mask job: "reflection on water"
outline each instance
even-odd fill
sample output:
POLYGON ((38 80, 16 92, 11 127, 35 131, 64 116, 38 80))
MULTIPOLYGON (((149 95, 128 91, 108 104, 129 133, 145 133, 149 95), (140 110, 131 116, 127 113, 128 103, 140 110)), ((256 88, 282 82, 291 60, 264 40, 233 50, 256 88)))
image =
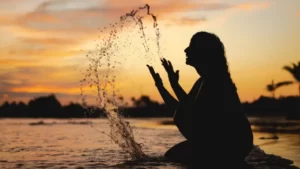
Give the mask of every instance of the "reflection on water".
POLYGON ((267 117, 261 118, 263 117, 257 118, 253 117, 249 118, 250 122, 255 125, 251 126, 254 130, 265 131, 269 132, 254 132, 255 144, 260 146, 266 153, 275 154, 279 155, 285 158, 293 160, 296 166, 300 167, 300 121, 292 120, 287 120, 283 117, 267 117), (279 137, 277 140, 259 139, 263 137, 267 139, 275 135, 279 137))
MULTIPOLYGON (((106 168, 110 166, 114 168, 132 168, 145 167, 170 168, 183 168, 175 164, 160 162, 156 158, 160 158, 168 148, 185 139, 179 133, 174 125, 161 125, 159 122, 166 119, 132 119, 128 120, 134 125, 134 130, 137 142, 143 143, 143 149, 146 154, 154 158, 147 163, 131 165, 125 161, 130 158, 127 153, 122 152, 118 146, 111 142, 110 138, 101 132, 110 130, 106 120, 89 120, 94 124, 81 123, 87 120, 73 120, 73 122, 69 120, 43 119, 44 123, 53 125, 29 125, 29 123, 41 121, 36 119, 2 119, 0 122, 0 168, 14 168, 18 167, 27 168, 76 168, 80 167, 89 168, 106 168)), ((279 140, 262 140, 258 138, 272 136, 272 134, 255 132, 255 143, 268 153, 276 154, 294 161, 296 166, 300 166, 300 134, 278 134, 279 140)))
POLYGON ((280 138, 277 140, 264 140, 258 139, 263 136, 265 137, 271 134, 265 133, 259 133, 255 132, 255 144, 259 145, 262 149, 266 151, 266 153, 275 154, 279 155, 285 158, 293 160, 296 166, 300 167, 300 134, 278 134, 276 135, 280 138))
MULTIPOLYGON (((89 124, 75 123, 70 123, 69 120, 63 120, 51 119, 43 120, 46 125, 28 125, 33 122, 39 122, 41 119, 24 119, 20 120, 14 119, 4 119, 0 121, 0 168, 14 168, 18 167, 31 168, 49 167, 58 168, 68 167, 69 168, 76 168, 80 167, 89 168, 105 168, 116 165, 121 168, 126 168, 125 161, 130 159, 129 154, 125 153, 115 144, 111 141, 109 137, 101 132, 104 131, 106 134, 110 129, 107 120, 92 120, 93 126, 89 124)), ((148 155, 152 157, 161 157, 167 149, 182 139, 176 130, 164 130, 153 128, 149 128, 139 127, 139 123, 146 120, 130 120, 134 126, 133 131, 135 132, 136 140, 143 144, 143 151, 148 155)), ((183 168, 175 164, 154 162, 151 159, 148 163, 140 165, 158 165, 163 168, 183 168)), ((134 167, 138 168, 139 164, 134 167)), ((135 168, 131 166, 130 168, 135 168)))

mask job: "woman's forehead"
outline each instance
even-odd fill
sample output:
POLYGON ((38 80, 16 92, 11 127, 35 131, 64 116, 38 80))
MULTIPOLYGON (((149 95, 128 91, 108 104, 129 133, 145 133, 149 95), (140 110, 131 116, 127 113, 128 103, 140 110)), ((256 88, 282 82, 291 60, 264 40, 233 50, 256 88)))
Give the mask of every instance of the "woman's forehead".
POLYGON ((196 45, 203 44, 204 43, 203 38, 198 38, 200 37, 197 38, 193 37, 192 39, 191 37, 190 44, 191 45, 196 45))

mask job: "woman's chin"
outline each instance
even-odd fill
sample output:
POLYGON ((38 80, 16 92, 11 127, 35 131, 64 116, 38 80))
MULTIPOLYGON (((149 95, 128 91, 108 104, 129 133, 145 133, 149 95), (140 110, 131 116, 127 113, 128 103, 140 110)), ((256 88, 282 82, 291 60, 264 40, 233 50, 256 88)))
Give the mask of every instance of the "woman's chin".
POLYGON ((189 59, 186 59, 186 64, 192 66, 191 61, 190 63, 189 59))

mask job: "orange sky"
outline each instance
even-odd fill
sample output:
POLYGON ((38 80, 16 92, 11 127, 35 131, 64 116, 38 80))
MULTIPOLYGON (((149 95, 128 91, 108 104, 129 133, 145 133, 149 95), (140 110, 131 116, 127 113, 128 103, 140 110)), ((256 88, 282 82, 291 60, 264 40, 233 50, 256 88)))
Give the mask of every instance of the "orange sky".
MULTIPOLYGON (((158 16, 159 27, 162 35, 160 41, 162 55, 172 61, 175 68, 180 70, 180 82, 187 92, 198 77, 195 70, 185 64, 185 55, 183 51, 188 44, 191 37, 196 31, 206 31, 216 33, 221 39, 225 45, 232 76, 237 86, 240 97, 243 101, 250 101, 257 98, 261 95, 270 95, 265 89, 266 85, 272 81, 293 80, 292 76, 282 70, 283 66, 300 60, 300 13, 300 1, 293 1, 269 0, 264 1, 254 0, 230 0, 225 2, 216 0, 211 1, 199 0, 167 0, 163 1, 145 0, 128 0, 125 5, 121 0, 48 0, 0 0, 0 33, 1 37, 0 44, 0 104, 6 100, 27 101, 35 97, 54 93, 65 104, 71 101, 80 102, 80 80, 88 62, 85 56, 88 51, 94 51, 97 38, 101 34, 98 29, 116 21, 121 15, 148 2, 151 7, 152 12, 158 16)), ((140 41, 133 37, 133 45, 120 50, 121 58, 127 58, 122 67, 117 72, 116 86, 125 98, 137 97, 143 94, 150 95, 153 99, 162 101, 146 68, 147 59, 141 59, 141 55, 147 55, 136 51, 141 51, 140 41)), ((161 75, 167 88, 170 89, 167 77, 155 54, 156 46, 152 44, 153 57, 157 59, 151 63, 161 75)), ((276 92, 276 96, 297 95, 297 85, 292 86, 281 88, 276 92)), ((151 27, 152 23, 146 22, 146 26, 151 27)), ((155 37, 150 32, 149 36, 155 37)))

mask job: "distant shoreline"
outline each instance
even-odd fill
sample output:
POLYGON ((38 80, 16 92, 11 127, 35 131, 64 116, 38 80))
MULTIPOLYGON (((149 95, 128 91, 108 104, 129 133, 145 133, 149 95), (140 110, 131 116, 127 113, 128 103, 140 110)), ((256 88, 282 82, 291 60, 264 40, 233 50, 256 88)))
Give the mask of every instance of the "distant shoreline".
MULTIPOLYGON (((19 103, 13 102, 12 103, 4 102, 0 107, 0 118, 63 118, 61 119, 70 118, 94 118, 105 117, 106 115, 104 108, 100 108, 96 106, 90 106, 84 105, 77 103, 71 103, 65 106, 61 105, 54 95, 50 95, 33 99, 27 104, 20 102, 19 103)), ((262 117, 269 116, 283 116, 289 120, 300 119, 300 96, 295 96, 276 98, 262 96, 256 100, 252 102, 246 102, 242 103, 243 107, 245 111, 249 117, 254 116, 258 116, 262 117)), ((142 96, 138 99, 134 99, 134 103, 131 107, 125 106, 119 106, 117 111, 119 111, 122 116, 132 118, 149 118, 172 117, 174 113, 169 110, 165 104, 161 104, 156 101, 151 100, 148 96, 142 96)))
MULTIPOLYGON (((260 132, 277 133, 281 133, 296 134, 300 134, 300 120, 293 122, 289 121, 285 122, 281 122, 271 121, 272 122, 265 121, 261 120, 263 121, 250 121, 250 123, 254 132, 260 132)), ((165 125, 175 125, 173 121, 174 120, 164 120, 160 122, 160 124, 165 125)))

